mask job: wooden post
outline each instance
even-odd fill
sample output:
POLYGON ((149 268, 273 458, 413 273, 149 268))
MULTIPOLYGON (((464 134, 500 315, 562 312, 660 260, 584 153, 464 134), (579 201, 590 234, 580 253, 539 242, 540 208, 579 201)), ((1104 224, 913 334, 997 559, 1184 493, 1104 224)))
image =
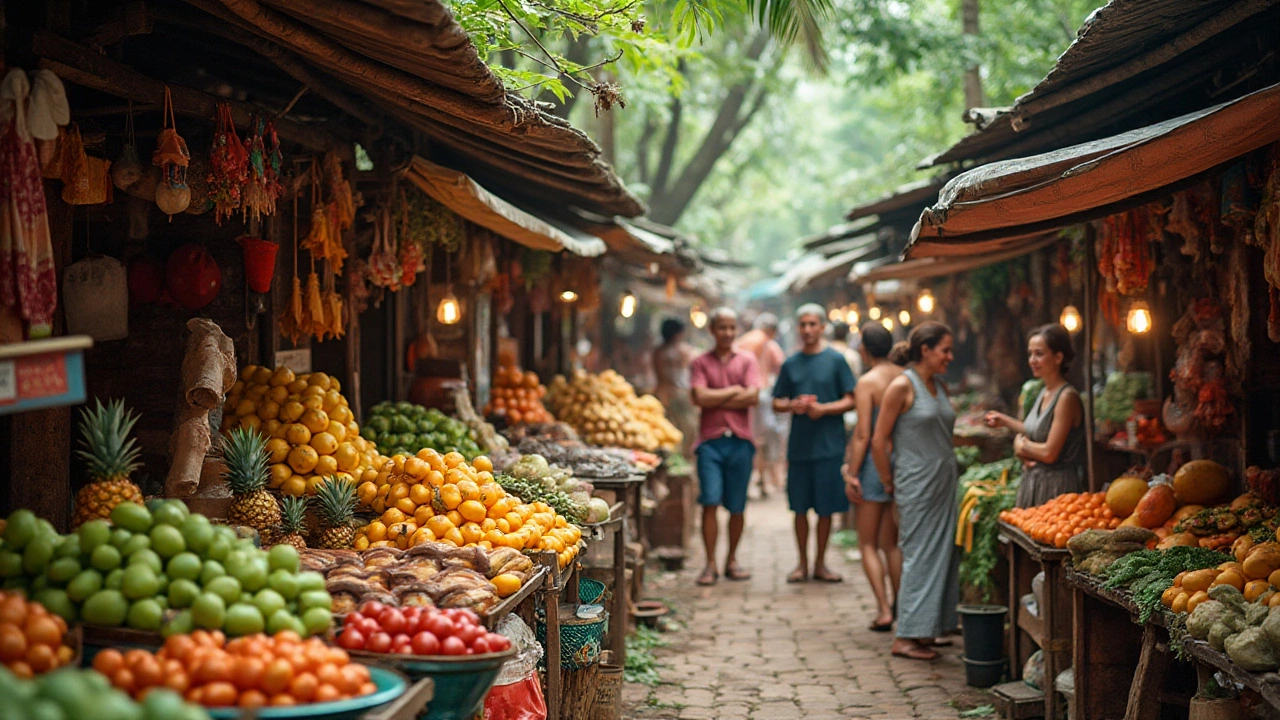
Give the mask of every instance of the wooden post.
MULTIPOLYGON (((619 665, 625 665, 625 640, 628 622, 628 601, 629 595, 626 579, 626 564, 627 510, 624 506, 622 520, 617 527, 614 538, 614 574, 613 603, 609 624, 610 647, 614 654, 614 662, 619 665)), ((629 489, 623 489, 620 495, 629 504, 629 489)), ((636 513, 640 512, 637 506, 636 513)))
POLYGON ((1084 339, 1083 365, 1085 386, 1084 425, 1086 432, 1086 453, 1089 489, 1093 492, 1100 491, 1100 484, 1095 467, 1094 417, 1094 328, 1097 310, 1095 285, 1096 281, 1095 234, 1093 224, 1085 224, 1085 249, 1083 321, 1084 339))
POLYGON ((1160 694, 1170 662, 1170 653, 1161 651, 1158 645, 1158 629, 1152 624, 1147 624, 1143 630, 1141 651, 1125 713, 1125 720, 1157 720, 1160 716, 1161 705, 1160 694))

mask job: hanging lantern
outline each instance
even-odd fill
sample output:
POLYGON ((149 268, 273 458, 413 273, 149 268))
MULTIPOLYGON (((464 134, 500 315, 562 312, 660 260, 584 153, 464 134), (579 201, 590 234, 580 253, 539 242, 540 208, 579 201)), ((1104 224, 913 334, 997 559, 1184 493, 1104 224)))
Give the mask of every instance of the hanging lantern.
POLYGON ((877 306, 873 306, 868 310, 868 315, 871 320, 880 320, 882 315, 881 309, 877 306))
POLYGON ((886 330, 892 332, 894 328, 894 322, 892 318, 885 316, 881 321, 881 323, 886 330))
POLYGON ((904 309, 898 313, 899 322, 904 326, 910 325, 912 319, 910 314, 908 310, 904 309))
POLYGON ((700 329, 706 326, 708 320, 708 316, 698 305, 694 305, 690 311, 690 319, 695 328, 700 329))
POLYGON ((843 319, 843 315, 842 311, 838 308, 831 308, 828 313, 828 320, 832 322, 840 321, 843 319))
POLYGON ((849 306, 845 312, 845 322, 851 327, 856 328, 860 321, 860 315, 856 303, 849 306))
POLYGON ((446 325, 453 325, 458 323, 461 319, 462 314, 459 301, 452 291, 452 287, 448 286, 445 297, 441 300, 437 308, 436 318, 439 323, 446 325))
POLYGON ((1126 326, 1129 332, 1135 334, 1144 334, 1150 331, 1153 325, 1153 318, 1149 307, 1147 303, 1143 301, 1136 301, 1130 307, 1127 315, 1126 326))
POLYGON ((577 301, 579 297, 578 293, 571 289, 565 289, 557 296, 561 301, 567 303, 573 303, 577 301))
POLYGON ((1061 324, 1069 333, 1074 334, 1080 331, 1082 324, 1082 318, 1077 308, 1073 305, 1068 305, 1063 309, 1059 319, 1061 324))
POLYGON ((620 298, 619 307, 619 314, 624 318, 631 318, 635 313, 638 305, 638 301, 635 295, 630 290, 626 290, 620 298))
POLYGON ((930 289, 927 288, 920 291, 917 300, 917 306, 920 312, 926 314, 932 313, 936 306, 936 301, 930 289))

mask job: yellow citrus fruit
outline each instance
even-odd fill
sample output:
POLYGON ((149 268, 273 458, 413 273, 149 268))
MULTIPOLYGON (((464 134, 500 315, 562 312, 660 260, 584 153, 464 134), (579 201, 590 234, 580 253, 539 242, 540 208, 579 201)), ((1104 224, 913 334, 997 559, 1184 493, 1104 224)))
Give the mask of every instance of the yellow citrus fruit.
POLYGON ((240 418, 239 423, 240 427, 257 432, 261 432, 262 423, 263 421, 255 414, 250 414, 240 418))
POLYGON ((394 506, 399 509, 407 515, 411 515, 417 510, 417 504, 413 502, 411 498, 405 497, 395 502, 394 506))
POLYGON ((476 457, 471 464, 478 471, 493 471, 493 466, 492 461, 486 456, 482 455, 476 457))
POLYGON ((250 379, 246 382, 251 385, 268 385, 273 375, 272 370, 264 367, 256 367, 254 372, 250 379))
POLYGON ((435 536, 428 528, 420 527, 413 535, 409 542, 410 547, 415 546, 428 542, 431 542, 435 540, 435 536))
POLYGON ((377 492, 377 486, 371 482, 361 482, 357 489, 357 495, 359 503, 366 506, 373 500, 377 492))
POLYGON ((496 503, 505 497, 505 491, 496 483, 491 482, 480 486, 480 501, 488 508, 494 507, 496 503))
POLYGON ((406 518, 405 514, 400 510, 394 507, 390 507, 381 516, 382 521, 389 526, 396 523, 404 522, 406 518))
POLYGON ((269 457, 268 462, 273 464, 285 462, 290 448, 289 444, 285 440, 277 438, 272 438, 266 442, 265 447, 269 457))
POLYGON ((338 443, 334 436, 324 431, 314 433, 309 443, 320 455, 331 455, 335 453, 338 447, 338 443))
POLYGON ((306 410, 310 410, 323 411, 323 400, 321 396, 317 395, 304 395, 301 400, 301 403, 306 410))
POLYGON ((453 545, 456 547, 463 547, 466 543, 459 529, 455 528, 451 528, 441 539, 442 541, 453 545))
POLYGON ((429 519, 435 515, 429 503, 417 506, 413 513, 413 520, 420 526, 424 526, 429 519))
POLYGON ((470 480, 461 480, 457 485, 459 491, 462 497, 463 501, 478 501, 480 498, 480 491, 478 485, 474 482, 470 480))
POLYGON ((376 469, 370 467, 365 469, 362 475, 361 480, 364 482, 372 482, 376 484, 376 481, 378 477, 378 473, 376 469))
POLYGON ((467 500, 458 505, 458 510, 462 517, 469 522, 474 523, 479 523, 486 519, 487 514, 487 510, 483 504, 476 500, 467 500))
POLYGON ((280 405, 274 401, 268 400, 264 400, 259 405, 257 409, 257 415, 264 420, 272 420, 277 419, 280 411, 280 405))
POLYGON ((504 518, 500 518, 495 521, 496 528, 499 532, 504 534, 510 532, 511 528, 508 520, 504 518))
POLYGON ((295 380, 294 382, 290 383, 285 387, 290 396, 297 396, 300 398, 302 392, 306 389, 307 385, 304 380, 295 380))
POLYGON ((253 400, 245 398, 239 401, 235 407, 235 415, 238 417, 242 417, 254 413, 256 409, 256 404, 253 400))
POLYGON ((353 420, 349 420, 349 421, 345 423, 348 431, 348 435, 352 437, 359 435, 360 431, 359 425, 353 420))
POLYGON ((251 382, 256 372, 260 367, 256 365, 247 365, 241 372, 239 383, 247 384, 251 382))
POLYGON ((351 443, 340 443, 335 450, 333 454, 337 462, 338 468, 345 472, 352 472, 357 469, 360 457, 351 443))
POLYGON ((332 382, 331 377, 321 372, 315 372, 310 375, 307 380, 309 385, 315 387, 319 388, 323 391, 326 391, 330 389, 332 382))
POLYGON ((270 378, 269 383, 272 387, 281 386, 285 386, 294 381, 295 375, 292 370, 283 366, 276 369, 270 378))
POLYGON ((410 493, 408 499, 420 506, 429 505, 433 497, 433 493, 428 486, 421 484, 415 484, 410 487, 410 493))
POLYGON ((330 422, 326 429, 327 432, 334 437, 336 441, 340 443, 348 439, 348 432, 346 426, 332 419, 334 418, 330 414, 330 422))
POLYGON ((340 405, 330 413, 332 419, 344 424, 351 422, 354 418, 354 417, 350 409, 344 405, 340 405))
POLYGON ((314 448, 307 445, 298 445, 291 450, 288 456, 288 462, 295 472, 302 474, 310 473, 316 467, 319 457, 314 448))
POLYGON ((272 464, 270 468, 270 487, 275 488, 280 488, 293 474, 292 468, 286 463, 280 462, 281 463, 272 464))
POLYGON ((331 389, 323 395, 323 409, 327 412, 331 412, 342 406, 343 399, 340 393, 331 389))
POLYGON ((427 484, 431 485, 434 487, 439 487, 443 486, 445 479, 441 472, 433 469, 427 475, 426 479, 427 484))
POLYGON ((457 485, 451 484, 446 484, 440 487, 440 498, 447 510, 453 510, 461 504, 462 500, 462 496, 457 485))
POLYGON ((410 486, 403 482, 399 482, 392 484, 390 493, 389 494, 389 499, 394 502, 409 497, 410 490, 410 486))
POLYGON ((277 433, 282 424, 277 419, 264 420, 259 431, 267 438, 273 438, 278 436, 277 433))
POLYGON ((454 525, 450 523, 447 517, 443 515, 434 515, 428 518, 424 526, 430 530, 438 538, 443 537, 449 530, 454 529, 454 525))
POLYGON ((479 525, 471 522, 466 522, 459 530, 466 544, 474 544, 481 541, 484 534, 479 525))
POLYGON ((294 496, 303 496, 306 492, 306 479, 298 475, 293 475, 281 485, 280 489, 283 494, 294 496))
POLYGON ((386 539, 388 527, 382 522, 376 520, 367 526, 367 534, 371 542, 378 542, 386 539))
POLYGON ((498 596, 504 598, 516 593, 520 590, 521 584, 520 578, 513 574, 509 573, 503 573, 494 577, 491 581, 494 585, 498 596))
POLYGON ((285 433, 285 440, 291 445, 296 446, 309 445, 312 435, 311 431, 305 426, 299 423, 294 423, 286 426, 285 433))
POLYGON ((312 433, 320 433, 326 431, 328 427, 329 421, 328 415, 321 410, 313 409, 305 411, 300 422, 308 428, 312 433))
POLYGON ((461 516, 457 509, 446 512, 446 516, 455 527, 459 527, 466 522, 461 516))
POLYGON ((465 458, 460 453, 454 452, 449 452, 443 456, 443 460, 446 466, 451 469, 458 467, 465 463, 465 458))
POLYGON ((509 525, 511 529, 510 531, 516 531, 520 530, 524 523, 524 520, 518 512, 513 511, 506 514, 504 518, 509 525))
POLYGON ((337 474, 338 470, 336 459, 330 455, 319 455, 314 471, 315 473, 326 477, 337 474))
POLYGON ((405 472, 415 479, 420 480, 424 479, 430 471, 429 466, 424 461, 417 457, 412 457, 405 460, 405 472))
POLYGON ((264 398, 277 404, 282 405, 287 401, 289 393, 287 387, 271 387, 264 398))
POLYGON ((307 491, 306 494, 313 496, 317 494, 319 485, 326 479, 319 475, 312 475, 307 477, 306 482, 307 491))
POLYGON ((279 414, 279 418, 282 422, 289 423, 296 423, 301 417, 306 409, 297 401, 290 400, 284 403, 281 407, 279 414))

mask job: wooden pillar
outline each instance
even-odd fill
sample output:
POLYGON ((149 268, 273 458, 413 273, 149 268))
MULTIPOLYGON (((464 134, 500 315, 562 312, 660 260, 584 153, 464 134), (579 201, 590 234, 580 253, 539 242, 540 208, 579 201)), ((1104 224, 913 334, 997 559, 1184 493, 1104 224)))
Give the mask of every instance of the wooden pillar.
POLYGON ((1089 489, 1093 492, 1100 490, 1100 484, 1095 467, 1094 416, 1094 333, 1097 309, 1096 288, 1095 230, 1092 224, 1085 224, 1085 265, 1083 269, 1084 287, 1083 318, 1084 344, 1084 380, 1085 384, 1084 425, 1086 432, 1086 453, 1089 489))

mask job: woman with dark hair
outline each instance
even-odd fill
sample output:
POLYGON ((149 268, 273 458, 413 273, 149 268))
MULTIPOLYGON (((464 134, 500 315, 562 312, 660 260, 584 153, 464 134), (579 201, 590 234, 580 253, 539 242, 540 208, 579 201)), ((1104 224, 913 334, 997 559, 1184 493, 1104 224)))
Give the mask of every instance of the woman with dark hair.
POLYGON ((690 398, 690 366, 697 353, 686 341, 685 326, 683 322, 674 318, 663 319, 660 329, 663 343, 653 351, 652 361, 656 382, 653 395, 664 405, 668 419, 685 435, 681 450, 687 457, 697 433, 697 414, 690 398))
POLYGON ((888 578, 896 599, 901 579, 902 555, 897 545, 897 527, 894 515, 893 499, 886 491, 873 461, 868 452, 874 425, 889 384, 903 372, 902 368, 887 359, 894 346, 891 333, 877 322, 867 322, 861 329, 862 342, 858 351, 866 371, 857 380, 854 395, 858 420, 846 453, 846 464, 842 467, 848 499, 855 504, 855 520, 863 566, 877 602, 877 616, 869 628, 877 633, 891 631, 894 616, 884 581, 888 578))
POLYGON ((953 449, 952 436, 956 416, 941 378, 953 359, 953 335, 948 326, 932 321, 919 324, 909 335, 909 359, 912 365, 888 384, 872 439, 872 456, 886 491, 894 496, 899 509, 899 541, 904 563, 898 605, 897 635, 890 652, 899 657, 930 661, 939 656, 931 647, 940 643, 937 639, 958 626, 956 607, 959 599, 958 556, 953 550, 958 511, 956 500, 958 468, 953 449))
POLYGON ((1014 452, 1026 465, 1016 501, 1017 507, 1034 507, 1062 494, 1087 490, 1086 451, 1087 432, 1083 422, 1083 405, 1078 393, 1064 377, 1075 355, 1069 332, 1059 324, 1048 324, 1033 331, 1028 340, 1028 363, 1034 376, 1044 381, 1044 387, 1024 419, 1020 421, 1010 416, 993 411, 986 414, 985 423, 992 428, 1005 427, 1015 432, 1014 452))

